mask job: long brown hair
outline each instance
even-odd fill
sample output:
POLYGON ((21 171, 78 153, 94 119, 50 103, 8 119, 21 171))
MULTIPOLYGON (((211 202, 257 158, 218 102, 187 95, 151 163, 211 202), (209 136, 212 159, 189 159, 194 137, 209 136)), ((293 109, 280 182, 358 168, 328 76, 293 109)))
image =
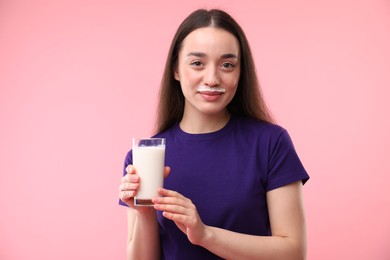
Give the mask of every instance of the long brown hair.
POLYGON ((209 10, 199 9, 190 14, 181 24, 177 30, 170 47, 163 75, 159 94, 160 96, 157 113, 157 122, 156 129, 158 133, 166 130, 181 120, 184 112, 184 97, 179 82, 174 77, 174 71, 177 65, 179 52, 183 41, 189 33, 197 29, 205 27, 214 27, 223 29, 234 35, 237 39, 240 45, 241 67, 241 72, 237 90, 235 95, 227 107, 229 112, 233 115, 248 117, 267 122, 274 122, 270 112, 265 103, 260 88, 252 55, 248 41, 242 29, 232 17, 224 11, 216 9, 209 10))

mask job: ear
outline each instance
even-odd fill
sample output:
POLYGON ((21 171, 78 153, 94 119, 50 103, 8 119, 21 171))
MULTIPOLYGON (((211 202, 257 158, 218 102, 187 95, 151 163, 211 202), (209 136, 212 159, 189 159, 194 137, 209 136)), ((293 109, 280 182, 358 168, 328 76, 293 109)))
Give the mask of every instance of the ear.
POLYGON ((175 80, 180 81, 180 79, 178 69, 178 61, 176 61, 173 67, 174 71, 174 76, 175 80))
POLYGON ((178 81, 180 81, 179 74, 177 70, 178 69, 175 69, 174 74, 174 78, 178 81))

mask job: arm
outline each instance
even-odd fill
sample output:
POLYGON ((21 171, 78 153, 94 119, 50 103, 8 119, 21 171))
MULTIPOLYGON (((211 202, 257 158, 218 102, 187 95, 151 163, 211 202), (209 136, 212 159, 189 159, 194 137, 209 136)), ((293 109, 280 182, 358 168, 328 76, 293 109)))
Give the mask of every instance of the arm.
POLYGON ((132 208, 128 208, 127 211, 128 228, 127 249, 127 259, 160 259, 160 244, 158 232, 158 226, 156 218, 156 211, 152 208, 148 208, 144 210, 136 210, 132 208))
POLYGON ((179 228, 184 232, 192 243, 199 245, 219 256, 226 259, 305 259, 306 251, 306 244, 305 223, 302 196, 302 186, 301 182, 295 182, 267 193, 267 202, 268 204, 272 236, 268 237, 264 236, 257 236, 242 234, 214 227, 207 226, 202 223, 197 213, 195 206, 188 199, 173 191, 163 190, 160 192, 167 198, 159 198, 155 208, 163 211, 164 216, 174 221, 179 228))
MULTIPOLYGON (((127 249, 127 259, 160 259, 160 244, 157 219, 155 209, 148 207, 138 207, 134 206, 134 197, 136 194, 140 184, 140 178, 136 173, 135 169, 131 164, 126 168, 127 174, 122 177, 119 189, 119 196, 122 201, 128 205, 127 214, 128 230, 127 249)), ((166 167, 164 173, 166 177, 169 174, 170 168, 166 167)))

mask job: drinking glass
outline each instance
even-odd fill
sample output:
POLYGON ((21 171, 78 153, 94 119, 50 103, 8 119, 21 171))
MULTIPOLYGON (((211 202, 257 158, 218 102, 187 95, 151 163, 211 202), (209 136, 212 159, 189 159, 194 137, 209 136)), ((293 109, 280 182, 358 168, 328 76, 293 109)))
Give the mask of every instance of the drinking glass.
POLYGON ((134 199, 134 204, 137 206, 153 206, 152 199, 153 198, 158 196, 158 188, 163 187, 165 154, 165 138, 133 138, 133 145, 132 149, 133 163, 137 173, 140 177, 140 186, 134 199))

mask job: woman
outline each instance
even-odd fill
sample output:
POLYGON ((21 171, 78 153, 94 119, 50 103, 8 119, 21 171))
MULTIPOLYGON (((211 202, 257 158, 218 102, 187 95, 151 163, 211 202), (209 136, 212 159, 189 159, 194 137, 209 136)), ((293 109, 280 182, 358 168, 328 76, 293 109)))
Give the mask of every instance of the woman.
POLYGON ((130 259, 304 259, 306 254, 305 220, 302 198, 302 186, 309 178, 298 157, 288 134, 283 128, 274 124, 260 93, 254 63, 247 40, 240 26, 226 13, 220 10, 197 10, 185 19, 178 29, 170 49, 161 86, 156 137, 166 137, 166 176, 164 188, 159 190, 160 197, 153 199, 154 207, 134 207, 133 200, 141 181, 132 163, 131 150, 125 160, 125 171, 119 189, 120 204, 128 206, 128 237, 127 252, 130 259))

